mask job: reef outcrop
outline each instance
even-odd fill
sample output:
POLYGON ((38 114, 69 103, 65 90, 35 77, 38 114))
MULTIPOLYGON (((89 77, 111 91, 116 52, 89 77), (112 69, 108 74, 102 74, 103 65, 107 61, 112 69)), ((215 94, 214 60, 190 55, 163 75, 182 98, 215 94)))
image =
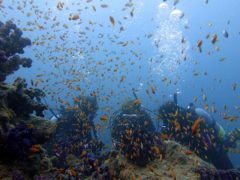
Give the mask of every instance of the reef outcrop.
POLYGON ((24 67, 31 67, 32 61, 30 58, 21 57, 17 54, 23 54, 24 50, 23 49, 27 46, 31 45, 31 43, 30 39, 22 37, 22 31, 11 21, 7 21, 5 24, 0 21, 0 81, 4 81, 6 78, 6 76, 10 74, 19 69, 20 65, 24 67))
POLYGON ((240 179, 240 170, 238 169, 219 170, 214 170, 201 167, 200 167, 195 170, 195 172, 200 174, 201 180, 210 180, 214 179, 219 180, 225 180, 223 179, 230 180, 236 180, 240 179))
POLYGON ((14 167, 15 171, 19 169, 28 174, 34 174, 38 172, 48 171, 51 166, 51 162, 48 157, 45 149, 41 145, 49 139, 56 129, 56 124, 43 118, 43 111, 47 109, 47 106, 42 103, 41 99, 45 96, 44 92, 36 88, 28 88, 26 82, 23 78, 19 77, 11 84, 6 83, 4 82, 7 76, 19 69, 20 65, 24 67, 31 67, 32 60, 28 58, 20 57, 19 54, 23 54, 26 46, 31 45, 30 39, 22 37, 22 32, 12 21, 7 21, 5 24, 0 21, 0 166, 1 164, 0 177, 4 170, 8 170, 14 167))
POLYGON ((201 168, 208 169, 213 171, 216 170, 212 165, 206 162, 201 159, 196 155, 185 147, 173 141, 164 141, 166 149, 165 157, 161 156, 150 162, 145 166, 139 166, 126 159, 124 156, 119 153, 106 160, 103 165, 103 167, 108 167, 108 172, 106 169, 104 173, 96 173, 90 178, 95 179, 115 179, 113 178, 120 179, 140 179, 144 180, 151 179, 158 179, 171 180, 175 179, 196 180, 200 179, 200 174, 196 173, 195 170, 197 168, 201 168))

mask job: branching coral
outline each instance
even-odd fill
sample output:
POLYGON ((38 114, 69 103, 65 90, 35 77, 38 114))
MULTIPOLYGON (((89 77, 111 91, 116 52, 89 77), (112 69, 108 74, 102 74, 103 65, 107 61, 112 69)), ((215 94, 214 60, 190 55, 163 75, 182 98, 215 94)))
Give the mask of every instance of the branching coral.
POLYGON ((27 46, 31 45, 31 43, 30 39, 21 37, 22 35, 22 31, 11 21, 7 21, 5 24, 0 21, 0 81, 4 81, 6 78, 6 76, 10 74, 19 69, 20 65, 24 67, 31 67, 32 60, 29 58, 23 58, 16 54, 23 54, 24 50, 23 49, 27 46))

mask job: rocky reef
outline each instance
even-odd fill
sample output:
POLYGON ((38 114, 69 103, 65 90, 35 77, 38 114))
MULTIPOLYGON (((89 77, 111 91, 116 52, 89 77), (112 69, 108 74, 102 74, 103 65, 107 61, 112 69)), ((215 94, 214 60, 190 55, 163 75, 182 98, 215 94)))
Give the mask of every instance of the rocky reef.
POLYGON ((240 170, 238 169, 221 170, 213 170, 202 167, 198 167, 195 171, 200 174, 200 179, 203 180, 213 180, 211 179, 218 180, 239 180, 240 178, 240 170))
POLYGON ((120 153, 113 155, 109 158, 103 163, 102 168, 107 167, 103 174, 97 172, 90 178, 95 179, 139 179, 139 178, 143 180, 152 179, 152 180, 157 179, 171 180, 175 179, 195 180, 200 179, 200 174, 196 173, 195 170, 197 168, 201 168, 208 169, 213 171, 217 170, 212 165, 206 162, 201 159, 195 154, 189 150, 185 147, 173 141, 164 141, 166 149, 165 157, 161 156, 150 162, 145 166, 139 166, 133 163, 127 159, 120 153))
POLYGON ((6 78, 6 76, 10 74, 19 69, 20 65, 24 67, 31 67, 32 60, 29 58, 20 57, 18 54, 23 54, 24 50, 23 49, 27 46, 31 45, 31 43, 30 39, 21 37, 22 35, 22 31, 11 21, 7 21, 5 24, 0 21, 0 81, 4 81, 6 78))
POLYGON ((5 83, 4 81, 8 75, 19 69, 20 65, 24 67, 31 67, 32 60, 28 58, 23 58, 18 55, 24 53, 24 47, 31 45, 31 41, 27 38, 22 37, 22 32, 13 22, 9 21, 5 23, 0 22, 0 166, 1 164, 0 174, 1 178, 5 177, 4 173, 9 172, 13 173, 16 172, 20 173, 21 171, 31 176, 31 175, 49 170, 51 166, 51 162, 48 157, 45 149, 41 145, 47 141, 54 132, 57 125, 43 118, 43 111, 48 108, 40 100, 45 96, 44 92, 36 88, 28 88, 25 80, 19 77, 11 84, 5 83))

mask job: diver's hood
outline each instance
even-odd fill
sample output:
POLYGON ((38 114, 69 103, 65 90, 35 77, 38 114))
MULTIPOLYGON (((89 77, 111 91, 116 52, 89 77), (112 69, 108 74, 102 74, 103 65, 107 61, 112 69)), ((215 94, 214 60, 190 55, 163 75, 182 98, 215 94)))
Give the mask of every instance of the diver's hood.
POLYGON ((80 108, 88 114, 91 113, 95 114, 98 108, 97 98, 95 97, 89 96, 85 97, 87 96, 84 96, 80 97, 80 103, 78 104, 80 108), (90 104, 90 108, 89 106, 90 104))
POLYGON ((159 114, 162 118, 163 117, 167 116, 168 113, 175 113, 178 108, 177 104, 171 101, 169 101, 167 102, 159 108, 159 114))

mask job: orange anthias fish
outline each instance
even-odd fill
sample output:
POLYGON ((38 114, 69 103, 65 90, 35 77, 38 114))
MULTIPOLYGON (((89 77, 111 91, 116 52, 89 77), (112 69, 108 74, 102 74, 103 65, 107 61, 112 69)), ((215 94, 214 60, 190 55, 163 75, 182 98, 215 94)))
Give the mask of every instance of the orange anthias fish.
POLYGON ((109 18, 112 25, 115 26, 115 20, 111 15, 109 18))
POLYGON ((187 155, 192 155, 194 153, 190 150, 186 150, 185 153, 187 155))
POLYGON ((211 41, 213 43, 211 44, 215 44, 218 40, 218 38, 217 34, 214 34, 211 41))
POLYGON ((133 103, 135 104, 133 105, 140 105, 141 104, 141 100, 138 98, 136 99, 135 99, 133 103))
POLYGON ((105 114, 101 116, 100 119, 102 121, 108 121, 108 116, 105 114))
POLYGON ((192 134, 196 135, 195 134, 198 132, 200 121, 201 123, 201 119, 199 116, 195 121, 193 125, 192 126, 192 134))
POLYGON ((175 127, 175 131, 176 131, 180 130, 181 126, 177 120, 175 120, 174 123, 175 127))
POLYGON ((226 120, 234 121, 240 118, 238 117, 240 116, 227 116, 225 113, 223 118, 226 120))
POLYGON ((77 176, 77 172, 73 169, 70 169, 70 175, 76 177, 77 176))
POLYGON ((36 145, 32 145, 32 148, 31 146, 30 150, 32 153, 36 153, 40 151, 41 145, 39 144, 34 144, 36 145))

